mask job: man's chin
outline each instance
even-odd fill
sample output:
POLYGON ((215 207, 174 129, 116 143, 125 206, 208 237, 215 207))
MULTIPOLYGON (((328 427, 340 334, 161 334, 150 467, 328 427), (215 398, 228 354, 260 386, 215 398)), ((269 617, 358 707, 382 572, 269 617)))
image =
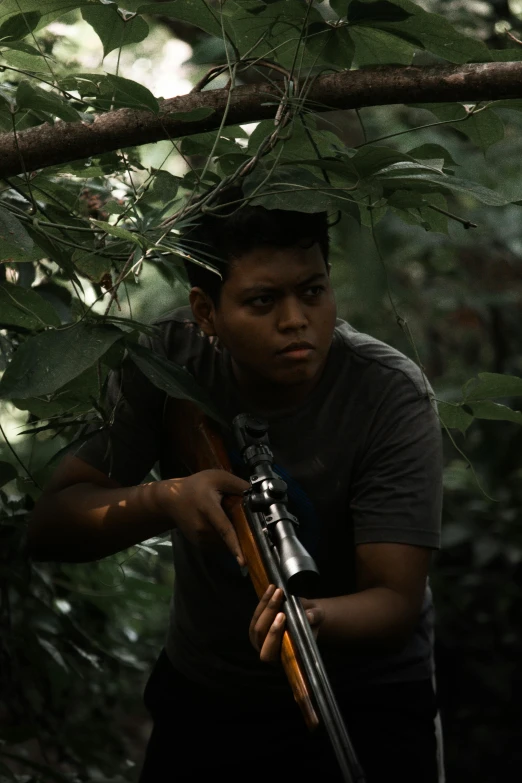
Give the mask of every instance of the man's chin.
POLYGON ((300 386, 312 383, 317 379, 319 372, 319 368, 303 367, 290 369, 284 373, 278 374, 277 378, 272 379, 274 383, 285 387, 300 386))

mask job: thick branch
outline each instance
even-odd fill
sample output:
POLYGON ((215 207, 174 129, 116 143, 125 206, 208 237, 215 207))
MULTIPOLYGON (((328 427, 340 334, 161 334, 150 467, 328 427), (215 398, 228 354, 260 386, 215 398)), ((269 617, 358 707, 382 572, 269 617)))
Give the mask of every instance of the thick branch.
MULTIPOLYGON (((23 172, 21 153, 26 172, 100 154, 112 150, 149 143, 168 138, 177 138, 215 129, 219 126, 227 100, 227 89, 191 93, 164 101, 160 116, 149 112, 123 109, 99 115, 92 124, 58 122, 53 126, 46 124, 20 132, 17 136, 18 150, 12 133, 0 134, 0 178, 12 176, 23 172), (195 122, 183 122, 171 115, 175 112, 186 112, 201 107, 209 107, 215 110, 208 118, 195 122)), ((308 93, 307 106, 317 112, 339 109, 352 109, 376 105, 457 101, 470 102, 522 97, 522 62, 509 62, 427 67, 394 67, 384 66, 317 76, 308 93)), ((226 124, 246 123, 274 117, 279 99, 277 87, 264 83, 240 86, 233 90, 226 124)))

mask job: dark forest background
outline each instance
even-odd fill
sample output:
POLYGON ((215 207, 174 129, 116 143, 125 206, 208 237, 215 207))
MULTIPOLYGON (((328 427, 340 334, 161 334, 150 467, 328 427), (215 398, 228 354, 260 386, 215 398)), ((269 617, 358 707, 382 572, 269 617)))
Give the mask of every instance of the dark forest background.
MULTIPOLYGON (((402 105, 323 113, 314 118, 315 143, 333 143, 331 133, 348 149, 359 148, 369 140, 425 161, 443 158, 444 169, 505 196, 504 204, 482 203, 471 190, 431 192, 430 199, 439 210, 416 209, 408 184, 375 198, 372 210, 345 210, 332 230, 332 265, 340 317, 421 361, 439 401, 445 427, 445 499, 442 550, 435 558, 431 577, 437 612, 436 659, 449 783, 511 781, 522 767, 522 631, 522 438, 520 406, 522 367, 522 233, 521 228, 522 102, 512 101, 462 123, 451 104, 428 108, 402 105), (479 383, 495 384, 478 401, 461 391, 479 373, 491 373, 479 383), (511 383, 498 385, 498 375, 510 376, 511 383)), ((104 419, 101 394, 108 371, 121 360, 120 343, 107 338, 106 352, 49 392, 23 393, 20 383, 0 401, 0 610, 2 614, 0 718, 0 781, 87 781, 132 783, 150 727, 140 700, 146 677, 163 643, 173 580, 168 539, 156 539, 98 563, 71 565, 29 563, 22 550, 27 514, 60 456, 95 418, 104 419)), ((172 213, 193 186, 212 153, 215 158, 201 180, 208 188, 231 170, 237 156, 252 150, 274 125, 268 119, 255 128, 237 128, 215 148, 216 133, 202 134, 174 146, 169 141, 90 159, 88 169, 71 164, 42 172, 32 182, 46 221, 81 229, 91 217, 102 222, 112 244, 79 242, 60 229, 48 228, 47 241, 30 219, 31 182, 21 177, 0 182, 0 232, 22 224, 0 266, 0 372, 23 343, 82 316, 81 301, 101 318, 128 254, 128 234, 172 213)), ((73 73, 111 71, 168 97, 190 89, 213 65, 227 60, 222 38, 172 15, 146 14, 148 31, 112 48, 94 7, 86 10, 71 2, 65 13, 23 35, 0 21, 0 109, 18 89, 18 130, 62 114, 37 92, 35 58, 45 52, 63 86, 73 73), (18 85, 30 73, 25 101, 18 85)), ((123 276, 111 324, 137 333, 166 311, 187 301, 187 289, 180 264, 131 255, 133 268, 123 276)), ((434 0, 418 5, 445 18, 458 31, 497 50, 522 46, 522 2, 434 0)), ((405 62, 402 48, 387 54, 383 37, 373 40, 376 62, 405 62)), ((306 158, 297 125, 288 159, 306 158)), ((34 362, 61 361, 56 355, 42 343, 34 362)), ((426 49, 414 55, 419 65, 441 61, 426 49)), ((0 113, 0 131, 11 132, 8 110, 0 113)), ((253 68, 240 78, 244 83, 262 78, 253 68)), ((341 3, 331 2, 332 9, 342 14, 341 3)))

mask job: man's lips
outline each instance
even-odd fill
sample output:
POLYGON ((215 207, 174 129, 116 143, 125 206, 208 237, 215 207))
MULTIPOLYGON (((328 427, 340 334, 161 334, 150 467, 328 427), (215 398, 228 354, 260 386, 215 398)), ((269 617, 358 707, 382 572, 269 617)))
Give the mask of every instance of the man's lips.
POLYGON ((280 354, 290 353, 295 352, 313 350, 314 346, 307 342, 295 342, 288 345, 284 348, 277 352, 280 354))

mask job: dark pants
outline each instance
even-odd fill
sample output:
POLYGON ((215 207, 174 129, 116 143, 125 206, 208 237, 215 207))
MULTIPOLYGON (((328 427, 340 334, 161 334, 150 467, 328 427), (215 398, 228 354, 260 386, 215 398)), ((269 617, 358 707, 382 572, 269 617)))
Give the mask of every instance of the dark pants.
MULTIPOLYGON (((216 780, 231 783, 289 783, 293 780, 335 783, 341 780, 334 755, 326 735, 320 729, 312 735, 308 732, 291 695, 276 697, 265 694, 252 695, 225 689, 210 692, 189 681, 173 668, 163 651, 145 689, 145 703, 153 718, 154 725, 139 783, 197 783, 216 780)), ((336 694, 351 739, 368 783, 437 783, 436 743, 434 725, 436 706, 431 681, 423 681, 367 687, 336 694)))

